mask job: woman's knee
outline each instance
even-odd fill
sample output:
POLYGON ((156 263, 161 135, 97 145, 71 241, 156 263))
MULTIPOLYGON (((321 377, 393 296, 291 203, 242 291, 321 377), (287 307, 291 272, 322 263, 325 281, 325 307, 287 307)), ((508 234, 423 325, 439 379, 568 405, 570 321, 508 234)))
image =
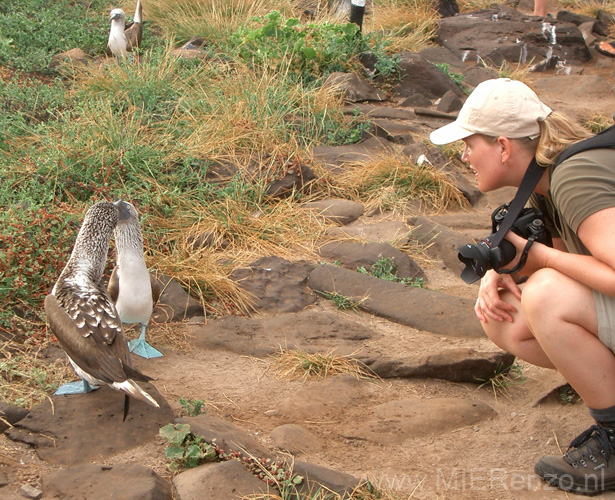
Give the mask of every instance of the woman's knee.
POLYGON ((536 271, 528 280, 523 287, 521 299, 521 304, 523 313, 530 323, 537 318, 543 317, 554 311, 558 302, 558 295, 557 290, 562 287, 565 276, 553 269, 547 268, 536 271))

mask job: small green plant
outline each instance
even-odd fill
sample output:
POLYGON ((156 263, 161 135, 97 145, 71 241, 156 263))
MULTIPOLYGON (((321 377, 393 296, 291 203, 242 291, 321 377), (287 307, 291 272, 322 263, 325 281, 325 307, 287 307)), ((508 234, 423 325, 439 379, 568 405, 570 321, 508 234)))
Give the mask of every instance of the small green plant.
POLYGON ((450 63, 438 63, 434 65, 437 67, 449 77, 464 93, 469 94, 469 92, 467 88, 463 82, 465 77, 462 73, 457 73, 450 70, 450 63))
POLYGON ((569 384, 565 384, 559 388, 559 395, 560 401, 564 404, 573 404, 580 400, 580 396, 578 394, 569 384))
POLYGON ((332 301, 338 309, 346 310, 350 309, 354 310, 358 310, 363 300, 356 300, 352 298, 346 296, 338 292, 316 291, 321 295, 327 299, 332 301))
POLYGON ((394 259, 390 257, 384 257, 372 264, 369 271, 364 267, 358 267, 357 271, 362 274, 370 275, 387 281, 398 282, 406 284, 412 287, 423 288, 424 284, 424 279, 419 277, 415 278, 401 278, 396 275, 396 265, 394 259))
POLYGON ((205 412, 204 407, 204 400, 196 400, 180 398, 179 401, 180 404, 184 409, 188 417, 189 416, 197 416, 205 412))
POLYGON ((219 458, 215 447, 208 443, 200 436, 194 435, 190 430, 190 424, 168 424, 160 429, 159 433, 169 444, 165 451, 166 455, 171 461, 167 468, 173 471, 177 471, 183 469, 193 468, 203 463, 215 461, 219 458))

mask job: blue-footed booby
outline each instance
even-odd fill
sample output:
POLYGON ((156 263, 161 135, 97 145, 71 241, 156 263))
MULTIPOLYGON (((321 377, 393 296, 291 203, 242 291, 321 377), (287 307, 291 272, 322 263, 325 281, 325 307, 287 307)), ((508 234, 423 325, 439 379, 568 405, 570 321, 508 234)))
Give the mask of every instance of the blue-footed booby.
POLYGON ((114 302, 120 318, 123 323, 140 323, 141 329, 139 338, 129 341, 129 351, 145 358, 152 358, 164 355, 145 341, 145 335, 151 314, 160 294, 160 283, 149 272, 145 263, 143 239, 140 229, 138 212, 133 205, 122 200, 118 205, 120 214, 118 223, 114 231, 117 264, 112 273, 107 290, 110 298, 114 302))
POLYGON ((126 16, 123 10, 119 8, 112 9, 110 13, 110 20, 111 24, 109 33, 108 46, 114 56, 118 57, 127 58, 130 52, 135 48, 139 47, 142 39, 143 27, 141 0, 138 0, 136 5, 134 18, 132 23, 126 25, 126 16))
POLYGON ((128 412, 130 395, 155 407, 159 407, 158 403, 135 382, 147 382, 152 379, 133 368, 119 315, 100 282, 105 267, 111 235, 120 217, 119 203, 99 202, 88 209, 78 234, 70 257, 53 288, 45 300, 45 310, 50 327, 67 354, 69 361, 84 383, 73 387, 61 387, 55 394, 65 394, 89 392, 94 387, 106 384, 115 389, 125 392, 124 420, 128 412))

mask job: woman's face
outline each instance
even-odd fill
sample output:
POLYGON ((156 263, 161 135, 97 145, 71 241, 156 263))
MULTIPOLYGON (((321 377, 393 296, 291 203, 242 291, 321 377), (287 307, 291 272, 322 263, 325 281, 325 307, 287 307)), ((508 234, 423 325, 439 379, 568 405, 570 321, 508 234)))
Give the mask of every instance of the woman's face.
POLYGON ((462 161, 467 162, 474 173, 480 192, 488 192, 506 185, 506 175, 505 166, 502 162, 502 151, 501 146, 498 141, 484 136, 475 134, 463 139, 465 146, 464 152, 461 157, 462 161))

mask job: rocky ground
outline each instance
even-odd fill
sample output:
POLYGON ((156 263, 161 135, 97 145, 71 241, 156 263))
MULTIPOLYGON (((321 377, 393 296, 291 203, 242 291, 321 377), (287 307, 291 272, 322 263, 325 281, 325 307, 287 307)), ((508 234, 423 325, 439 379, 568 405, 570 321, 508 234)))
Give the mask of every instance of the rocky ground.
MULTIPOLYGON (((378 487, 400 491, 400 498, 435 499, 561 499, 569 496, 545 485, 533 473, 534 462, 544 454, 556 454, 592 422, 583 404, 559 391, 564 381, 557 373, 511 359, 486 340, 471 310, 477 287, 461 282, 454 246, 489 234, 489 216, 494 207, 513 198, 513 189, 480 196, 468 171, 447 165, 472 206, 467 210, 402 218, 366 213, 360 207, 328 201, 327 215, 339 217, 340 225, 322 249, 322 263, 292 262, 273 256, 255 263, 237 278, 260 299, 253 317, 204 318, 195 307, 169 324, 168 306, 160 306, 149 333, 151 343, 165 353, 161 359, 134 359, 137 367, 155 379, 148 387, 163 407, 158 411, 135 402, 125 423, 121 422, 123 395, 105 388, 85 396, 52 397, 0 437, 0 499, 12 500, 44 492, 43 498, 136 498, 227 499, 258 493, 266 486, 236 461, 209 464, 175 476, 168 469, 164 442, 157 429, 177 418, 222 447, 261 457, 282 453, 295 458, 295 471, 339 491, 350 489, 365 477, 378 487), (358 379, 346 374, 311 380, 291 379, 278 371, 273 355, 282 348, 343 355, 360 360, 378 378, 358 379), (357 265, 369 265, 385 255, 395 258, 401 275, 425 277, 425 290, 384 281, 355 272, 357 265), (412 234, 433 243, 420 267, 392 246, 412 234), (326 291, 363 299, 361 311, 341 311, 318 293, 326 291), (498 392, 480 383, 514 362, 512 371, 498 392), (205 401, 204 414, 188 418, 179 398, 205 401)), ((399 147, 400 154, 421 155, 444 168, 446 161, 423 142, 429 131, 454 118, 454 102, 445 109, 442 98, 463 98, 454 87, 438 89, 440 82, 423 76, 423 88, 412 79, 423 62, 409 54, 406 84, 385 101, 368 87, 348 87, 349 99, 374 121, 373 137, 355 147, 317 149, 313 156, 333 171, 344 164, 388 147, 399 147)), ((615 60, 596 53, 589 39, 581 40, 572 58, 558 68, 529 74, 527 81, 549 106, 572 113, 579 119, 615 111, 614 84, 615 60)), ((448 47, 422 52, 420 60, 449 63, 472 78, 491 77, 473 61, 463 63, 453 35, 440 41, 448 47)), ((498 28, 519 36, 516 19, 501 20, 498 28)), ((501 47, 502 33, 490 38, 494 48, 501 47)), ((516 13, 531 12, 531 6, 521 2, 516 13)))

